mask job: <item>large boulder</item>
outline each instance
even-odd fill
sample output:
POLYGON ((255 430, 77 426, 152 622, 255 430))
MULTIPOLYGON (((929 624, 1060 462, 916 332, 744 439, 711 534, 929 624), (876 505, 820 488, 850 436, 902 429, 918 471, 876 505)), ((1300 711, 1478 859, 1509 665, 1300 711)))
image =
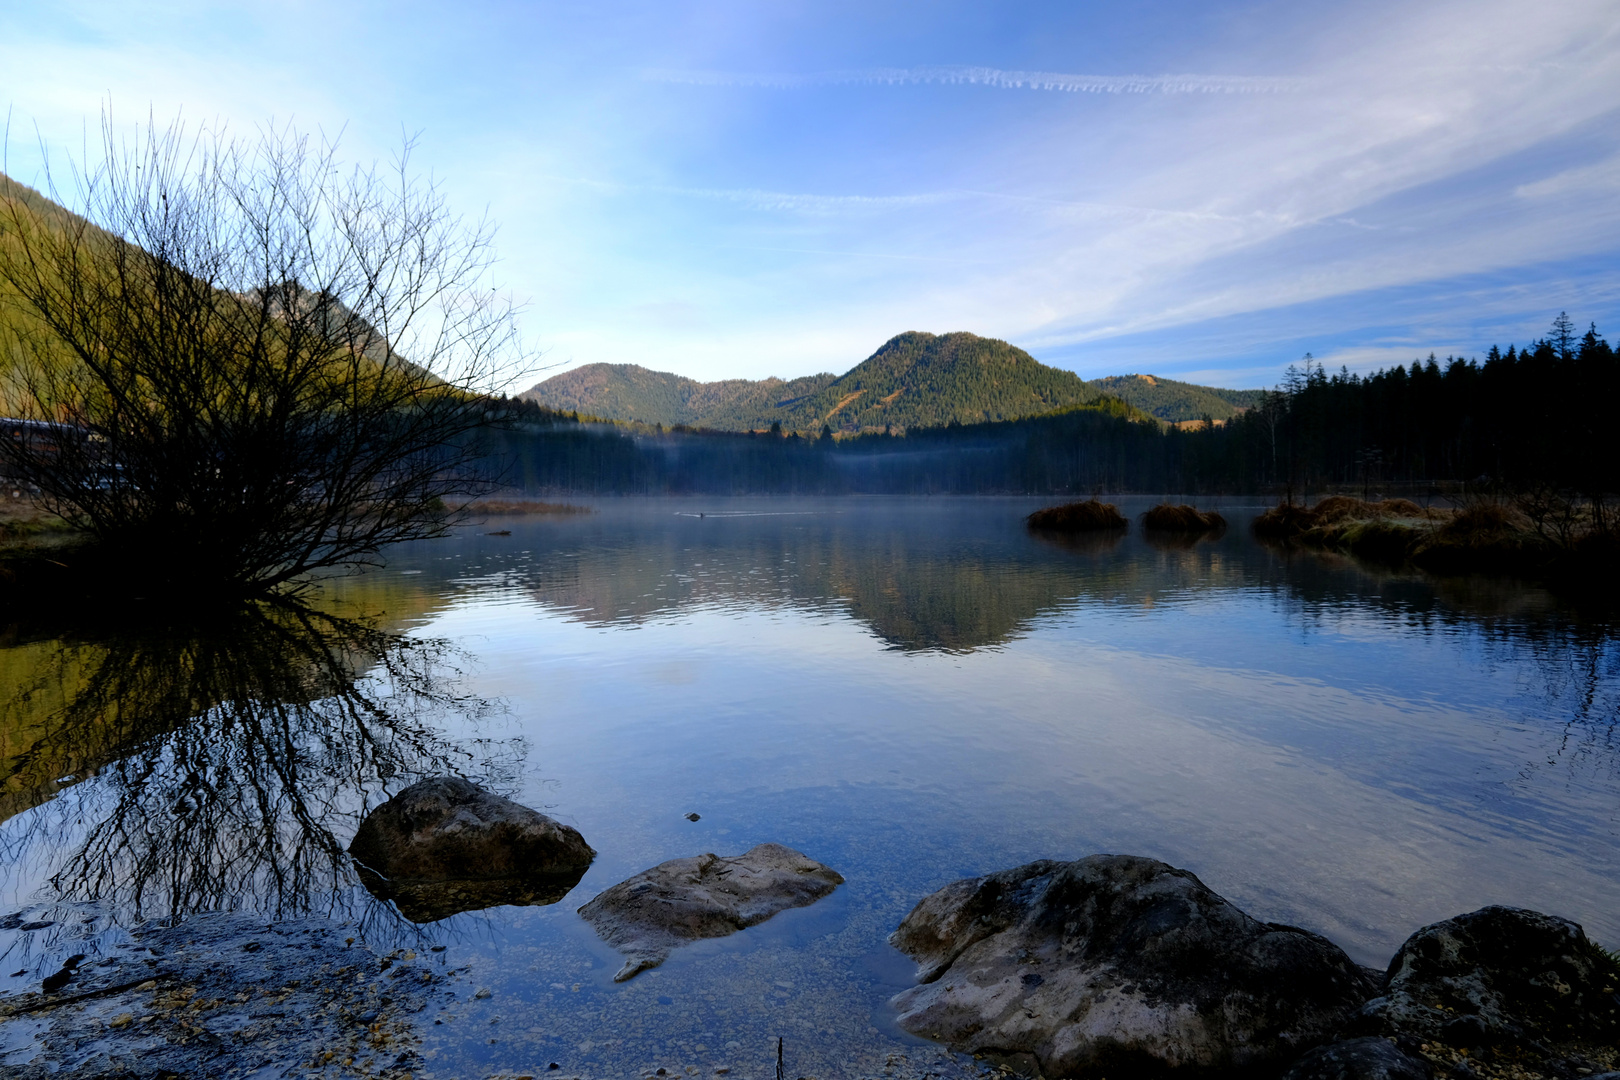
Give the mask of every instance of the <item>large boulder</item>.
POLYGON ((766 920, 781 910, 808 905, 833 892, 845 880, 835 871, 785 846, 765 842, 736 857, 720 857, 713 853, 667 861, 611 887, 578 910, 604 940, 626 955, 626 962, 614 978, 620 982, 662 963, 673 950, 694 940, 725 936, 766 920))
POLYGON ((558 902, 581 878, 596 855, 578 831, 458 777, 420 780, 365 817, 350 847, 366 887, 380 898, 391 899, 408 918, 418 922, 434 921, 457 912, 504 904, 548 904, 558 902))
POLYGON ((1175 1072, 1276 1071, 1311 1047, 1328 1040, 1377 988, 1372 979, 1331 942, 1302 929, 1256 921, 1203 885, 1193 874, 1145 857, 1098 855, 1072 862, 1043 861, 947 886, 920 902, 889 940, 919 963, 919 985, 894 998, 902 1027, 963 1051, 1011 1059, 1030 1058, 1047 1077, 1102 1075, 1149 1076, 1175 1072))
POLYGON ((1555 1074, 1580 1075, 1614 1067, 1620 1032, 1620 967, 1591 943, 1578 923, 1517 907, 1491 906, 1421 928, 1403 944, 1389 965, 1385 989, 1362 1009, 1361 1027, 1371 1031, 1411 1038, 1456 1051, 1481 1061, 1532 1063, 1555 1074))
POLYGON ((1387 1039, 1379 1037, 1363 1037, 1339 1042, 1310 1051, 1283 1074, 1282 1080, 1431 1080, 1434 1074, 1433 1066, 1421 1057, 1409 1055, 1387 1039))

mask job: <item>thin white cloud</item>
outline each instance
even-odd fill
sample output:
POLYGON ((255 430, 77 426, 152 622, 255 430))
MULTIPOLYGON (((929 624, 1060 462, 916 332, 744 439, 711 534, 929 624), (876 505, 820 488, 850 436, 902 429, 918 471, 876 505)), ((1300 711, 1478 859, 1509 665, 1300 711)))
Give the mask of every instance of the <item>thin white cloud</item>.
MULTIPOLYGON (((1061 219, 1083 217, 1135 221, 1197 223, 1214 222, 1300 224, 1297 219, 1256 209, 1242 214, 1228 214, 1205 210, 1176 210, 1128 204, 1058 199, 973 189, 959 189, 890 195, 824 194, 773 191, 755 188, 708 188, 627 183, 581 177, 546 175, 535 178, 611 192, 656 194, 733 203, 757 210, 816 214, 903 209, 975 201, 1035 210, 1061 219)), ((1345 223, 1366 229, 1377 228, 1349 221, 1345 223)))
POLYGON ((910 68, 872 68, 797 74, 655 69, 644 72, 646 80, 677 85, 785 89, 846 85, 902 85, 935 84, 983 86, 993 88, 1105 94, 1263 94, 1293 91, 1305 86, 1305 80, 1284 77, 1183 74, 1151 75, 1095 75, 998 69, 978 66, 935 66, 910 68))
POLYGON ((893 195, 832 195, 775 191, 753 188, 709 188, 627 183, 579 177, 549 175, 538 178, 607 192, 624 193, 648 193, 733 203, 757 210, 823 214, 851 211, 880 210, 936 205, 973 197, 976 193, 956 191, 929 192, 893 195))
POLYGON ((1596 163, 1564 171, 1538 181, 1522 185, 1515 189, 1514 194, 1522 198, 1537 199, 1577 193, 1590 193, 1596 191, 1620 192, 1620 154, 1596 163))
POLYGON ((669 194, 736 203, 754 209, 821 214, 853 210, 881 210, 940 204, 959 200, 967 196, 963 192, 940 192, 879 196, 855 195, 825 195, 771 191, 751 188, 725 189, 661 187, 651 189, 669 194))

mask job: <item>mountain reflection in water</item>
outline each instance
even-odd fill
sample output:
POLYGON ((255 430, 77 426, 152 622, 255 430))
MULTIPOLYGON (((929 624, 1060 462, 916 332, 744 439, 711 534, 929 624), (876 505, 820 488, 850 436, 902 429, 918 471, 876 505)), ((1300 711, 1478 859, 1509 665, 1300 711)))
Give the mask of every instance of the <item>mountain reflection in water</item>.
POLYGON ((0 770, 0 861, 8 876, 47 882, 45 895, 19 898, 65 903, 95 901, 129 919, 245 907, 277 920, 329 908, 355 878, 344 844, 361 816, 402 779, 469 768, 469 755, 442 735, 447 714, 477 714, 487 704, 455 688, 459 654, 442 641, 408 637, 292 604, 258 605, 198 623, 134 628, 102 635, 36 640, 0 648, 0 770))
MULTIPOLYGON (((1609 618, 1522 581, 1444 578, 1255 543, 1244 506, 1221 505, 1227 533, 1189 542, 1143 534, 1065 539, 1031 535, 1022 521, 1038 500, 603 500, 594 515, 514 518, 391 552, 386 570, 324 583, 313 610, 271 607, 205 627, 131 626, 0 639, 0 894, 16 906, 93 900, 130 918, 228 906, 276 917, 327 910, 360 920, 368 944, 427 945, 468 994, 423 1039, 443 1075, 523 1074, 557 1060, 562 1075, 632 1076, 658 1068, 768 1072, 782 1036, 796 1075, 875 1075, 918 1044, 890 1029, 886 1001, 913 979, 885 939, 919 899, 953 880, 1040 859, 1129 851, 1183 866, 1256 917, 1323 932, 1360 962, 1380 966, 1415 927, 1495 902, 1575 917, 1602 944, 1618 946, 1620 654, 1609 618), (575 888, 549 907, 455 895, 456 914, 379 900, 358 886, 345 846, 366 813, 416 778, 458 773, 579 829, 599 855, 575 888), (622 961, 575 914, 579 903, 664 860, 780 842, 838 871, 847 883, 820 903, 688 950, 634 981, 611 982, 622 961)), ((35 985, 64 959, 25 941, 7 954, 35 985)), ((1152 500, 1119 501, 1133 519, 1152 500)))

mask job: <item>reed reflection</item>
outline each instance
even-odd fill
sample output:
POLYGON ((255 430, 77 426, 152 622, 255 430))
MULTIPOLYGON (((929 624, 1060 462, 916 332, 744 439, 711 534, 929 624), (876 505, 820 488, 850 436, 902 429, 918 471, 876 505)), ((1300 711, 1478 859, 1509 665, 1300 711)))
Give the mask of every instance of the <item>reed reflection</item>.
POLYGON ((0 857, 10 889, 65 903, 96 901, 131 919, 245 907, 277 920, 331 907, 356 879, 345 845, 357 822, 392 787, 417 776, 465 771, 473 759, 443 734, 447 716, 481 713, 489 704, 457 689, 459 654, 443 642, 400 637, 370 625, 292 605, 259 605, 197 624, 141 629, 85 641, 52 640, 0 650, 14 692, 0 707, 5 755, 0 857))

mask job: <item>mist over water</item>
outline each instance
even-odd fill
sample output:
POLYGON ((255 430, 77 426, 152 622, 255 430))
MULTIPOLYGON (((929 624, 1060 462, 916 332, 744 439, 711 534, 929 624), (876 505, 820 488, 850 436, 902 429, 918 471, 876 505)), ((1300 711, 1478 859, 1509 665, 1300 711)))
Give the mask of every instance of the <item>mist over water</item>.
MULTIPOLYGON (((7 705, 4 903, 98 902, 131 919, 134 874, 219 887, 142 891, 145 915, 220 906, 358 914, 377 937, 448 945, 442 960, 491 992, 430 1031, 431 1068, 530 1069, 551 1060, 599 1074, 692 1064, 763 1076, 781 1034, 797 1076, 929 1050, 888 1025, 885 1001, 911 974, 883 939, 923 895, 953 880, 1037 859, 1131 852, 1185 867, 1254 916, 1323 932, 1361 962, 1379 967, 1417 926, 1495 902, 1570 916, 1610 948, 1620 942, 1613 892, 1620 879, 1620 657, 1609 625, 1535 587, 1503 580, 1446 580, 1257 545, 1245 527, 1256 506, 1219 505, 1233 527, 1197 543, 1142 534, 1062 542, 1025 531, 1034 499, 695 499, 601 501, 592 515, 510 518, 394 552, 386 570, 324 585, 320 607, 375 616, 377 633, 317 651, 333 627, 284 630, 279 650, 250 635, 221 640, 205 665, 196 649, 78 641, 84 670, 53 675, 60 690, 7 705), (495 907, 416 927, 359 887, 339 856, 365 808, 434 770, 458 770, 579 829, 600 856, 571 894, 550 907, 495 907), (765 840, 786 844, 838 870, 848 881, 829 899, 728 938, 680 950, 662 968, 614 985, 617 959, 574 914, 600 890, 669 857, 739 853, 765 840), (177 804, 166 787, 197 769, 251 791, 283 836, 227 877, 203 872, 225 852, 201 842, 138 845, 209 812, 177 804), (108 655, 152 706, 96 745, 39 741, 85 713, 108 655), (267 768, 290 745, 301 769, 267 768), (160 663, 169 680, 131 677, 160 663), (281 679, 247 677, 277 663, 281 679)), ((0 662, 34 672, 60 641, 0 646, 0 662)), ((1120 500, 1133 516, 1153 500, 1120 500)))

